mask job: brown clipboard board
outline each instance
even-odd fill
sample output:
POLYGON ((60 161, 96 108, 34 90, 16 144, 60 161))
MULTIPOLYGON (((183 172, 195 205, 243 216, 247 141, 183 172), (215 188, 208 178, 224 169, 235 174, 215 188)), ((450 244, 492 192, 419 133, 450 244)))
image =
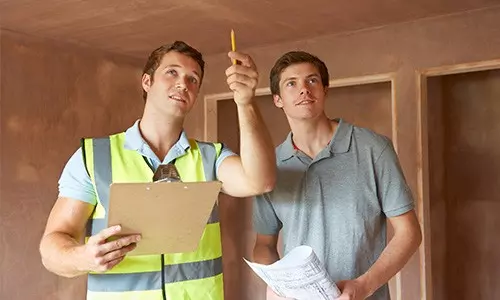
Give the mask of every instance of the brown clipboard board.
POLYGON ((180 182, 140 183, 113 183, 110 187, 108 218, 108 226, 121 225, 123 234, 141 233, 142 237, 136 248, 126 255, 145 255, 167 253, 182 253, 195 251, 198 245, 218 197, 222 184, 218 180, 208 182, 192 182, 188 183, 180 182))

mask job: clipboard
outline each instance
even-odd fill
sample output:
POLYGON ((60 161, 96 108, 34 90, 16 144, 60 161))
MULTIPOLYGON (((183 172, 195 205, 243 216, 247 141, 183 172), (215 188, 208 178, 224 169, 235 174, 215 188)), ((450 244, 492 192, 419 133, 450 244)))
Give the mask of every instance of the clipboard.
POLYGON ((140 233, 142 237, 136 248, 126 255, 145 255, 167 253, 179 253, 192 252, 196 250, 218 197, 222 184, 219 180, 208 182, 171 182, 149 183, 114 183, 110 185, 108 220, 108 226, 121 225, 123 235, 140 233))

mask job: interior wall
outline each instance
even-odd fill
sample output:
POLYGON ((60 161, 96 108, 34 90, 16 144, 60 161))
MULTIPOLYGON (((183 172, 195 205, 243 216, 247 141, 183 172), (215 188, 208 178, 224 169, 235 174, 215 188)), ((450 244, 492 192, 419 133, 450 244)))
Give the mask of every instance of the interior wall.
POLYGON ((378 133, 386 136, 392 139, 392 107, 391 82, 384 82, 382 83, 367 84, 344 87, 330 88, 326 105, 325 110, 330 118, 341 118, 351 123, 361 127, 367 127, 378 133))
MULTIPOLYGON (((225 298, 229 300, 265 300, 265 284, 255 276, 253 272, 240 257, 251 259, 255 238, 251 223, 252 199, 236 199, 222 194, 219 199, 221 214, 221 223, 223 239, 223 251, 226 293, 225 298)), ((391 82, 380 83, 329 89, 329 95, 324 107, 328 116, 332 118, 341 118, 358 126, 373 128, 378 132, 391 138, 391 82)), ((239 149, 238 117, 235 103, 231 100, 222 100, 217 102, 217 116, 218 140, 223 142, 232 149, 239 149)), ((264 121, 269 129, 274 145, 277 146, 283 142, 290 130, 287 119, 282 111, 275 106, 271 96, 258 96, 256 102, 262 114, 264 121)))
MULTIPOLYGON (((423 205, 422 191, 418 188, 422 166, 421 153, 419 149, 419 108, 420 102, 418 80, 420 71, 435 67, 497 59, 500 59, 500 8, 496 8, 451 15, 336 35, 312 37, 310 39, 240 50, 251 54, 259 68, 260 74, 259 88, 268 87, 268 74, 276 59, 286 51, 299 49, 311 52, 324 60, 329 68, 331 77, 338 79, 385 73, 392 73, 395 102, 393 118, 396 145, 404 173, 415 196, 421 225, 429 209, 423 205)), ((429 228, 424 228, 424 241, 419 252, 412 258, 402 271, 399 283, 400 288, 396 299, 414 300, 421 299, 431 299, 431 258, 424 256, 424 250, 430 239, 429 228)), ((204 95, 211 95, 228 92, 224 71, 231 63, 225 53, 206 57, 207 63, 207 70, 204 82, 204 95)), ((192 113, 188 127, 195 136, 202 138, 204 134, 205 119, 204 114, 204 104, 200 103, 192 113)), ((213 136, 209 131, 207 138, 212 140, 213 136)))
POLYGON ((445 157, 446 173, 445 180, 447 217, 446 222, 447 231, 446 238, 446 284, 448 299, 500 299, 500 287, 497 282, 500 274, 500 240, 496 231, 500 226, 500 144, 498 139, 500 132, 500 70, 495 70, 447 76, 442 77, 442 87, 445 134, 445 157))
POLYGON ((0 299, 85 299, 85 278, 71 279, 58 278, 45 270, 40 261, 38 246, 49 212, 57 196, 57 182, 64 165, 71 155, 79 146, 79 138, 89 136, 101 136, 126 129, 141 115, 143 104, 140 80, 142 62, 85 48, 35 38, 1 30, 0 52, 2 58, 0 66, 1 76, 0 111, 0 161, 1 167, 0 188, 0 299))

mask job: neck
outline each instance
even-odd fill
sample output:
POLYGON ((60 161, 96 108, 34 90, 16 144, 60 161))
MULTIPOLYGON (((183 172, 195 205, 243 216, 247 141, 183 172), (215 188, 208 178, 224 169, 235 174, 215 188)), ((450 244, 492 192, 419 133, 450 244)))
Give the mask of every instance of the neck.
POLYGON ((294 145, 307 155, 312 158, 316 157, 330 142, 337 127, 337 123, 330 120, 323 114, 317 118, 304 120, 302 119, 290 121, 290 124, 294 145))
POLYGON ((146 105, 143 116, 139 124, 139 128, 142 136, 147 143, 160 160, 164 159, 172 147, 178 140, 183 129, 184 118, 178 117, 168 117, 157 112, 151 109, 146 105))

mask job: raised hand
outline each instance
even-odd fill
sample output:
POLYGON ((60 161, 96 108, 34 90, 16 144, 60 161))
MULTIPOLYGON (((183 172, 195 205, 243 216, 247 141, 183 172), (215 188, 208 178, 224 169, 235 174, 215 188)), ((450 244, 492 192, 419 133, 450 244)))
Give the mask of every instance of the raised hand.
POLYGON ((246 104, 250 103, 255 95, 255 91, 258 84, 259 75, 255 64, 249 55, 236 52, 229 52, 228 55, 231 59, 235 59, 240 63, 232 65, 226 70, 227 82, 228 86, 234 93, 234 101, 238 104, 246 104))

